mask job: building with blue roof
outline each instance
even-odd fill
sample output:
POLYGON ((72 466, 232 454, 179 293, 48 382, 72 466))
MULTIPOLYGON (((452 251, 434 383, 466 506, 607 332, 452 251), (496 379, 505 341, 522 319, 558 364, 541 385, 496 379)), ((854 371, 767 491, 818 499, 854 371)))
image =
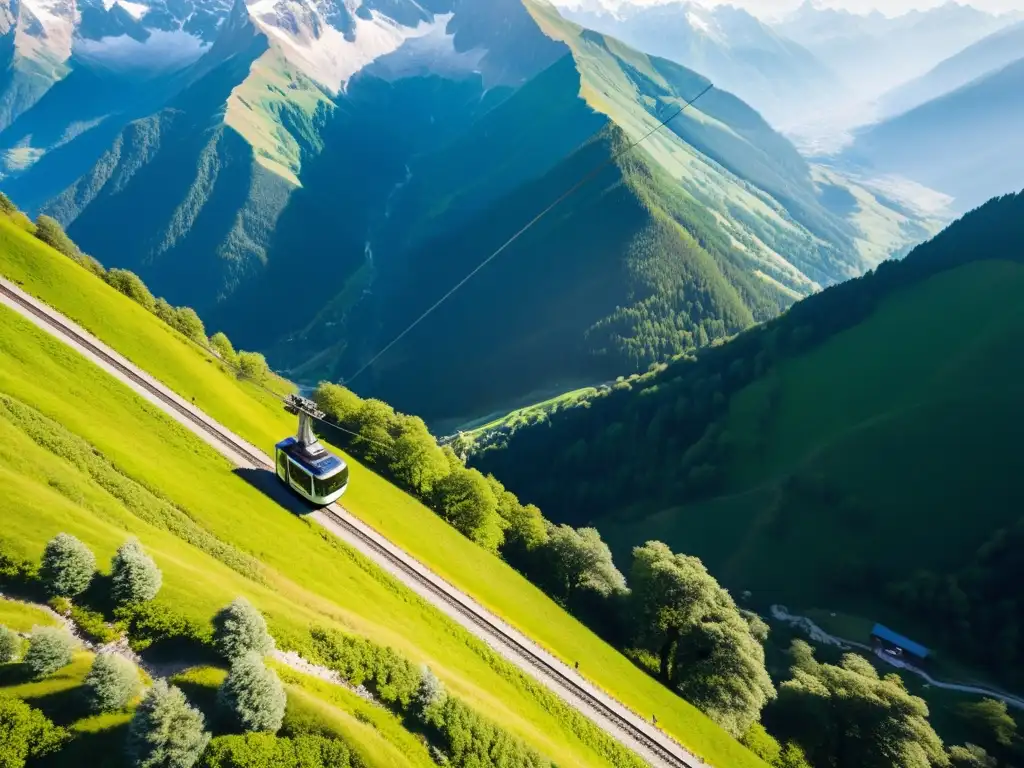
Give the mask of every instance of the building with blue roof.
POLYGON ((924 663, 931 655, 931 651, 922 645, 880 624, 875 624, 871 634, 872 643, 876 649, 880 649, 893 656, 902 657, 919 664, 924 663))

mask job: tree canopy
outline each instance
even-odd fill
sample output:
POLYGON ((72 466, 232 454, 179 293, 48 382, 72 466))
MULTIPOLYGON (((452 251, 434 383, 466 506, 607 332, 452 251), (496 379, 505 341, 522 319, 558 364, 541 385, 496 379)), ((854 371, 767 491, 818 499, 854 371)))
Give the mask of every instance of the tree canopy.
POLYGON ((163 680, 158 680, 148 692, 136 710, 129 726, 126 755, 132 768, 192 768, 200 758, 210 740, 210 734, 205 731, 205 720, 202 714, 190 705, 181 690, 168 684, 163 680))
POLYGON ((239 597, 214 617, 214 644, 218 651, 228 660, 233 660, 253 651, 263 656, 274 650, 274 641, 268 632, 266 622, 263 616, 247 599, 239 597))
POLYGON ((143 603, 154 599, 162 586, 162 573, 153 560, 145 551, 138 539, 132 539, 119 548, 112 561, 112 595, 117 603, 122 605, 143 603))
POLYGON ((659 654, 661 678, 736 737, 745 733, 757 719, 762 709, 776 694, 765 666, 765 656, 760 637, 766 629, 762 622, 754 623, 744 616, 731 597, 708 572, 698 558, 674 553, 662 542, 650 542, 635 549, 630 581, 640 644, 659 654))
POLYGON ((80 540, 66 533, 61 533, 49 541, 44 550, 40 572, 44 584, 51 595, 69 598, 77 597, 87 589, 96 571, 96 563, 95 556, 80 540))
POLYGON ((812 648, 805 642, 798 640, 793 643, 791 653, 794 659, 793 678, 780 685, 778 702, 771 712, 771 724, 797 741, 805 750, 813 765, 834 768, 944 768, 951 764, 940 739, 928 721, 928 708, 923 700, 908 693, 900 677, 894 673, 881 677, 869 661, 855 654, 845 654, 838 666, 815 661, 812 648))

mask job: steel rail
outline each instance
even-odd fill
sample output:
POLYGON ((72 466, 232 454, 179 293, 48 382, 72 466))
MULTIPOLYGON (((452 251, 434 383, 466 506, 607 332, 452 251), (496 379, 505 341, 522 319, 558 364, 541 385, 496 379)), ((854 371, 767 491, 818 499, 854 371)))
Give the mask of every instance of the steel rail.
MULTIPOLYGON (((484 609, 459 598, 461 591, 444 581, 410 555, 391 551, 372 535, 333 509, 327 508, 320 511, 334 523, 433 594, 456 609, 460 614, 535 668, 575 698, 613 723, 633 740, 642 745, 669 766, 687 768, 707 768, 706 764, 672 741, 680 754, 653 738, 629 719, 562 671, 489 618, 484 609), (423 572, 413 566, 414 561, 423 568, 423 572)), ((254 467, 274 471, 274 466, 265 455, 258 454, 210 421, 199 416, 187 406, 110 354, 96 343, 0 282, 0 293, 119 372, 208 434, 254 467)), ((385 541, 386 537, 367 526, 375 534, 385 541)), ((332 505, 345 512, 340 505, 332 505)))

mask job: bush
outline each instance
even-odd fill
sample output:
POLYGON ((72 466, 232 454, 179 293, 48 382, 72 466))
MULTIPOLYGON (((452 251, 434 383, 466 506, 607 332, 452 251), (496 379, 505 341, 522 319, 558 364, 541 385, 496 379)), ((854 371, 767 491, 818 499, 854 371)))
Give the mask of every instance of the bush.
POLYGON ((353 686, 366 685, 380 700, 396 709, 404 711, 410 706, 420 686, 421 674, 415 666, 390 648, 378 646, 366 640, 331 630, 315 627, 310 631, 313 642, 311 654, 317 662, 336 671, 353 686))
POLYGON ((53 596, 73 598, 83 593, 91 582, 96 569, 96 562, 93 554, 79 539, 62 532, 47 544, 43 555, 40 576, 49 592, 53 596))
POLYGON ((35 236, 40 240, 66 256, 77 260, 80 254, 78 247, 67 235, 60 223, 51 217, 44 215, 39 215, 36 220, 36 229, 35 236))
POLYGON ((120 638, 120 632, 106 623, 102 614, 95 611, 91 611, 80 606, 70 605, 67 612, 62 611, 58 612, 69 616, 85 639, 101 645, 114 642, 120 638))
POLYGON ((274 642, 268 631, 265 620, 260 612, 244 598, 239 597, 214 617, 214 644, 219 653, 227 659, 232 660, 251 652, 266 655, 274 650, 274 642))
POLYGON ((255 731, 275 733, 280 729, 283 722, 287 700, 283 685, 275 672, 267 667, 259 654, 252 652, 235 660, 228 675, 219 691, 219 704, 236 726, 246 731, 255 731))
POLYGON ((36 678, 43 678, 48 676, 71 663, 76 645, 74 638, 64 629, 49 627, 35 628, 30 636, 28 648, 23 660, 25 664, 36 678))
POLYGON ((130 765, 136 768, 190 768, 197 763, 210 741, 210 734, 204 731, 205 721, 203 715, 190 705, 180 689, 168 685, 166 681, 159 679, 148 692, 136 710, 129 726, 126 748, 126 756, 130 765))
POLYGON ((203 346, 207 344, 207 339, 204 326, 198 314, 191 307, 178 307, 175 311, 173 320, 171 324, 174 328, 188 338, 203 346))
POLYGON ((108 284, 149 311, 156 313, 156 299, 139 276, 130 271, 121 269, 111 269, 106 273, 105 278, 108 284))
POLYGON ((10 215, 18 212, 18 208, 5 193, 0 192, 0 213, 7 215, 10 215))
POLYGON ((162 573, 152 558, 148 556, 137 539, 132 539, 120 547, 112 561, 112 596, 119 605, 128 605, 148 602, 154 599, 162 586, 162 573))
POLYGON ((430 712, 444 701, 447 695, 444 685, 434 674, 430 668, 423 665, 420 682, 412 704, 412 710, 415 716, 425 723, 429 720, 430 712))
POLYGON ((139 694, 141 687, 139 675, 135 665, 121 656, 103 653, 96 656, 84 683, 87 700, 92 711, 98 713, 113 711, 124 708, 139 694))
POLYGON ((238 364, 238 355, 228 337, 223 332, 218 332, 209 338, 209 345, 218 355, 223 360, 231 367, 236 367, 238 364))
POLYGON ((22 768, 29 759, 35 760, 58 751, 68 738, 68 732, 56 726, 38 710, 13 697, 0 696, 0 767, 5 768, 22 768))
POLYGON ((242 378, 248 379, 262 384, 269 376, 269 367, 265 358, 262 354, 242 351, 238 353, 237 359, 238 373, 242 378))
POLYGON ((16 633, 4 626, 0 626, 0 664, 14 663, 21 654, 22 641, 16 633))
POLYGON ((134 651, 141 652, 156 643, 171 642, 195 643, 206 645, 212 641, 208 627, 172 608, 158 603, 143 603, 121 607, 115 610, 115 616, 119 622, 125 624, 134 651))
POLYGON ((318 735, 304 735, 293 738, 284 738, 262 733, 227 736, 214 739, 202 757, 201 768, 348 768, 354 764, 350 752, 344 743, 339 740, 318 735))

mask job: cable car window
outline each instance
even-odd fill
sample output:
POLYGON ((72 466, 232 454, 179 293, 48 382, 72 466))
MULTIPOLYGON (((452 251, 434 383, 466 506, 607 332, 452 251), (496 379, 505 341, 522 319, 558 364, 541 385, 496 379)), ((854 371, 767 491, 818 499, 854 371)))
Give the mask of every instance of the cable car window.
POLYGON ((302 490, 308 494, 312 495, 312 477, 306 472, 293 462, 289 462, 289 476, 292 482, 301 487, 302 490))
POLYGON ((325 480, 318 479, 314 479, 315 490, 315 495, 319 498, 330 496, 340 490, 347 484, 349 477, 349 469, 346 465, 339 473, 325 480))
POLYGON ((288 462, 286 454, 282 451, 279 450, 277 454, 278 462, 278 474, 281 479, 287 478, 287 474, 288 462))

